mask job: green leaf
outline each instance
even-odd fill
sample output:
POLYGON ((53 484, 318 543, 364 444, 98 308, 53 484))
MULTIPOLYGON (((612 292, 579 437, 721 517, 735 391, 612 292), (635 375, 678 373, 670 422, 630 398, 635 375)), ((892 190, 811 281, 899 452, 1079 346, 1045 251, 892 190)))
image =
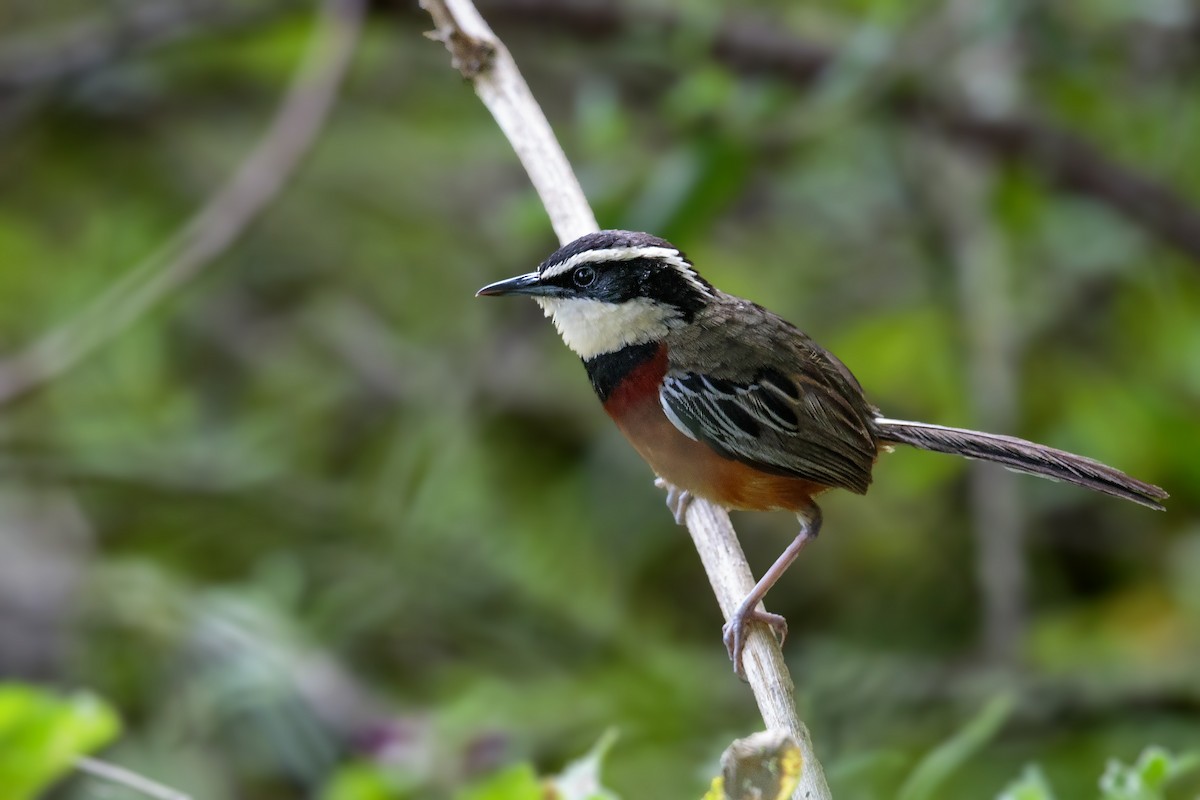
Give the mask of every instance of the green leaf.
POLYGON ((92 695, 81 692, 61 699, 46 691, 18 684, 0 684, 0 783, 8 800, 24 800, 35 796, 71 769, 77 757, 97 749, 114 738, 120 730, 119 719, 110 706, 92 695))
POLYGON ((497 772, 480 783, 458 795, 459 800, 542 800, 545 795, 540 781, 531 765, 522 763, 497 772))
POLYGON ((1020 778, 1007 786, 997 800, 1056 800, 1053 792, 1042 770, 1034 764, 1026 767, 1020 778))
POLYGON ((354 762, 339 768, 332 776, 322 791, 320 800, 403 800, 416 796, 420 788, 420 779, 416 776, 382 766, 368 763, 354 762))
POLYGON ((1104 800, 1162 800, 1164 787, 1175 777, 1194 768, 1197 762, 1196 756, 1177 757, 1159 747, 1151 746, 1144 750, 1134 765, 1126 765, 1116 759, 1110 760, 1100 780, 1100 787, 1104 800))
POLYGON ((898 795, 898 800, 928 800, 951 775, 993 738, 1010 715, 1014 705, 1013 696, 1005 694, 993 699, 955 735, 934 749, 919 762, 903 785, 898 795))

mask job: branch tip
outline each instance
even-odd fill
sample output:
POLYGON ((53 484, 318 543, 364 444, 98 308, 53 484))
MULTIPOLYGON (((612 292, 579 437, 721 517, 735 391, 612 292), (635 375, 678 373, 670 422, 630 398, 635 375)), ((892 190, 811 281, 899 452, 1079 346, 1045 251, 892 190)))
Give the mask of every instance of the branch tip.
POLYGON ((451 65, 462 74, 465 79, 472 81, 492 68, 497 50, 496 46, 492 43, 466 33, 443 0, 420 0, 420 5, 433 19, 437 29, 425 33, 425 38, 442 43, 450 53, 452 57, 451 65))

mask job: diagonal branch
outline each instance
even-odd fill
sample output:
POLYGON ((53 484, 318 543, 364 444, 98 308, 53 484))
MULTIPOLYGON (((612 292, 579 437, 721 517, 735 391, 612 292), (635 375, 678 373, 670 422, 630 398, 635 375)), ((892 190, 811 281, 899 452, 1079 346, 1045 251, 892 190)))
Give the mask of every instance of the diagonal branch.
MULTIPOLYGON (((453 64, 470 80, 520 157, 550 217, 562 244, 599 228, 578 183, 545 118, 519 72, 515 62, 469 0, 421 0, 421 4, 433 18, 438 29, 430 36, 445 43, 453 58, 453 64)), ((768 729, 790 732, 799 744, 803 766, 795 798, 826 800, 831 797, 805 725, 798 719, 793 696, 793 684, 774 636, 763 626, 752 627, 744 655, 745 673, 768 729)), ((754 580, 726 511, 699 499, 688 506, 686 521, 725 618, 729 618, 754 585, 754 580)))
POLYGON ((445 44, 453 57, 452 65, 471 81, 477 94, 491 112, 520 159, 543 203, 558 238, 564 244, 584 234, 598 230, 598 225, 579 184, 545 117, 504 45, 496 38, 470 2, 442 2, 422 0, 421 6, 431 14, 437 28, 429 37, 445 44))
MULTIPOLYGON (((1028 116, 993 117, 974 112, 918 86, 897 87, 885 108, 902 120, 935 129, 948 138, 992 158, 1027 165, 1055 189, 1083 196, 1102 204, 1195 261, 1200 262, 1200 213, 1193 201, 1161 181, 1119 161, 1082 136, 1028 116)), ((803 87, 815 84, 840 56, 834 48, 819 45, 747 17, 730 15, 712 34, 708 47, 714 59, 743 74, 771 76, 803 87)), ((498 19, 542 27, 552 24, 578 37, 609 38, 651 32, 662 39, 683 25, 677 15, 631 4, 624 5, 587 0, 487 0, 485 8, 498 19)))
POLYGON ((319 24, 279 110, 265 135, 231 178, 170 240, 110 287, 83 310, 18 353, 0 361, 0 404, 6 403, 67 371, 127 328, 174 291, 192 279, 227 249, 270 204, 297 168, 323 126, 351 60, 358 39, 363 11, 363 0, 322 0, 319 24))

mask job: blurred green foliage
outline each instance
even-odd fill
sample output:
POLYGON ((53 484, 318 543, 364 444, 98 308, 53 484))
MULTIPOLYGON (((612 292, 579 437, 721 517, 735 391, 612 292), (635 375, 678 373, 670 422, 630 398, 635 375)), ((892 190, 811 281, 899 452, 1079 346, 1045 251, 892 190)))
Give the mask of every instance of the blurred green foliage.
MULTIPOLYGON (((616 737, 609 731, 587 755, 568 765, 560 775, 540 779, 533 766, 527 763, 518 763, 495 771, 456 794, 456 800, 618 800, 617 796, 602 786, 600 772, 606 755, 616 737)), ((409 785, 393 771, 382 765, 351 764, 336 772, 321 796, 323 800, 402 800, 424 796, 427 789, 418 784, 409 785)))
MULTIPOLYGON (((1200 756, 1175 756, 1159 748, 1151 747, 1142 752, 1134 764, 1127 765, 1115 760, 1110 760, 1099 781, 1100 799, 1105 800, 1163 800, 1168 797, 1187 797, 1195 795, 1180 785, 1182 778, 1193 774, 1200 765, 1200 756)), ((1052 800, 1056 797, 1040 769, 1029 766, 1020 778, 1008 787, 998 800, 1052 800)))
POLYGON ((896 795, 898 800, 928 800, 936 796, 948 777, 982 749, 989 741, 993 739, 1011 714, 1014 704, 1011 696, 1000 695, 993 699, 967 724, 951 738, 929 752, 915 767, 900 787, 896 795))
MULTIPOLYGON (((448 797, 557 772, 611 726, 623 732, 605 765, 606 783, 623 798, 699 798, 730 739, 761 727, 747 689, 729 673, 717 610, 687 537, 673 525, 647 470, 599 411, 581 368, 531 304, 473 299, 483 283, 530 269, 555 247, 542 210, 504 139, 413 8, 377 4, 328 129, 278 202, 200 277, 69 373, 4 407, 0 428, 0 676, 103 695, 125 722, 105 757, 201 799, 448 797)), ((943 137, 890 105, 889 91, 912 83, 956 99, 946 68, 975 46, 1012 45, 1019 113, 1066 127, 1129 168, 1200 206, 1200 58, 1194 10, 1166 0, 1016 5, 955 29, 945 3, 866 0, 840 4, 759 0, 736 11, 839 54, 813 85, 737 71, 712 57, 708 38, 727 22, 705 2, 679 3, 672 33, 636 24, 610 38, 497 11, 494 21, 549 115, 603 224, 652 230, 675 240, 717 286, 767 304, 839 354, 889 416, 982 425, 971 383, 971 325, 931 163, 965 157, 985 179, 974 219, 1002 247, 1016 407, 1009 432, 1088 454, 1169 489, 1165 515, 1034 479, 1017 479, 1029 608, 1010 663, 979 656, 983 614, 966 463, 912 451, 882 457, 868 497, 828 496, 825 536, 767 598, 791 622, 788 655, 803 712, 839 799, 888 799, 999 694, 1015 698, 1004 723, 969 741, 922 797, 996 797, 1031 762, 1061 799, 1094 795, 1098 763, 1134 763, 1147 744, 1189 753, 1200 739, 1200 265, 1099 201, 1063 191, 1032 160, 995 160, 943 137)), ((0 94, 0 352, 10 354, 72 316, 168 238, 239 163, 269 121, 312 27, 307 9, 285 4, 241 24, 205 24, 147 48, 126 45, 84 72, 0 94)), ((17 38, 36 55, 67 25, 113 22, 134 6, 12 0, 0 10, 0 56, 17 38)), ((751 562, 762 570, 794 533, 787 516, 741 515, 735 519, 751 562)), ((78 778, 57 790, 66 799, 98 796, 94 780, 78 778)))

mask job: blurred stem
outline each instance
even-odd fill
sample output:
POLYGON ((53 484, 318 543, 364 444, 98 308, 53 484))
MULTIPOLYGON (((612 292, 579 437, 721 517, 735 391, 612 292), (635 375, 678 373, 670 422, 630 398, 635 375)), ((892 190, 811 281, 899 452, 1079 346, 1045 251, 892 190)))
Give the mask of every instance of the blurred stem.
MULTIPOLYGON (((1016 356, 1012 333, 1012 305, 1006 270, 1003 237, 988 223, 986 204, 992 181, 988 170, 965 156, 948 154, 940 174, 945 178, 946 196, 956 198, 958 220, 949 220, 965 344, 968 391, 973 423, 988 431, 1011 432, 1015 426, 1017 389, 1016 356)), ((969 467, 971 525, 976 544, 976 573, 983 601, 983 647, 991 660, 1012 661, 1026 622, 1026 568, 1024 558, 1025 515, 1015 474, 994 464, 973 461, 969 467)))
MULTIPOLYGON (((923 152, 934 220, 944 239, 956 275, 972 423, 985 431, 1011 432, 1016 422, 1017 348, 1013 330, 1013 312, 1004 234, 990 220, 989 200, 994 182, 993 169, 978 157, 926 142, 923 152)), ((971 526, 976 543, 976 573, 983 604, 982 636, 985 655, 995 661, 1012 661, 1026 622, 1026 568, 1023 548, 1025 519, 1015 474, 990 463, 972 462, 969 468, 971 526)), ((1019 89, 1011 25, 993 27, 987 36, 971 37, 970 30, 981 28, 992 4, 951 0, 946 10, 948 26, 957 40, 973 42, 950 62, 947 78, 965 105, 982 114, 1005 114, 1014 106, 1019 89)))
MULTIPOLYGON (((422 0, 421 5, 433 19, 437 29, 428 36, 445 44, 452 56, 452 64, 472 83, 479 97, 491 112, 521 160, 549 216, 561 244, 599 228, 588 203, 546 119, 511 56, 469 0, 422 0)), ((830 793, 807 729, 796 714, 792 681, 776 639, 764 626, 753 626, 744 655, 746 675, 768 729, 785 731, 793 736, 800 747, 803 768, 794 797, 798 800, 828 800, 830 793)), ((726 620, 754 586, 753 577, 726 511, 703 500, 694 500, 687 509, 687 524, 726 620)))
POLYGON ((190 281, 221 255, 278 196, 323 128, 359 39, 364 0, 322 0, 317 24, 306 53, 267 132, 225 185, 169 240, 77 314, 18 353, 0 362, 0 404, 7 403, 69 370, 126 329, 172 293, 190 281))
POLYGON ((83 756, 76 759, 75 766, 81 772, 117 784, 140 794, 158 800, 190 800, 190 796, 132 771, 111 763, 90 757, 83 756))

